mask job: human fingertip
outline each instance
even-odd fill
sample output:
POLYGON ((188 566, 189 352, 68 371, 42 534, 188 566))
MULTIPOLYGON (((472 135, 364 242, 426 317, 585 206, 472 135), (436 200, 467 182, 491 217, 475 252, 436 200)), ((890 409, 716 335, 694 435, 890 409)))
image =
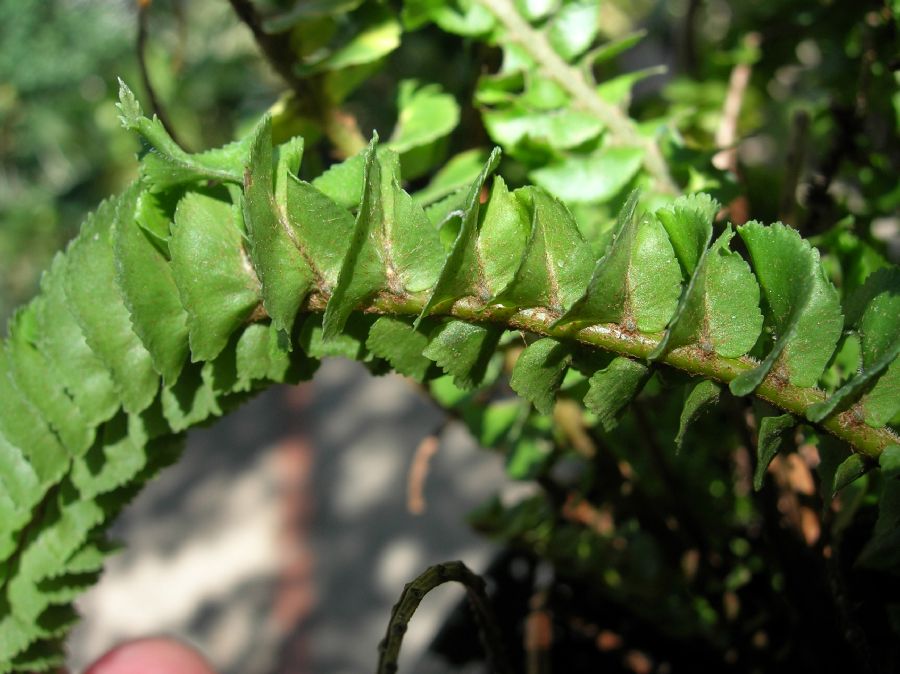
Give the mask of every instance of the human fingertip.
POLYGON ((215 674, 214 670, 196 650, 173 639, 167 638, 147 638, 123 643, 108 652, 89 667, 85 674, 215 674))

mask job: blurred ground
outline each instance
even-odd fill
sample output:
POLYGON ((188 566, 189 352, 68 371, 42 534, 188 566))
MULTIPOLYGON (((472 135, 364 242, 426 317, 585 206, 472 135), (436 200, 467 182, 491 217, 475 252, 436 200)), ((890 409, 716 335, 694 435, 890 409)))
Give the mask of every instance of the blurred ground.
MULTIPOLYGON (((427 510, 417 517, 406 510, 407 473, 416 445, 442 421, 442 414, 398 376, 375 378, 356 362, 325 362, 311 385, 274 388, 210 428, 191 433, 184 458, 155 481, 125 512, 112 531, 128 548, 110 561, 102 582, 78 603, 85 619, 70 639, 70 660, 76 672, 123 638, 162 633, 177 635, 196 644, 224 674, 276 672, 338 674, 372 671, 391 607, 405 584, 432 563, 460 558, 476 570, 484 569, 493 553, 493 545, 467 530, 464 514, 496 490, 503 480, 500 458, 477 449, 463 429, 450 425, 431 464, 425 490, 427 510)), ((460 587, 443 587, 426 597, 405 639, 401 671, 422 671, 421 656, 448 610, 463 596, 460 587)))

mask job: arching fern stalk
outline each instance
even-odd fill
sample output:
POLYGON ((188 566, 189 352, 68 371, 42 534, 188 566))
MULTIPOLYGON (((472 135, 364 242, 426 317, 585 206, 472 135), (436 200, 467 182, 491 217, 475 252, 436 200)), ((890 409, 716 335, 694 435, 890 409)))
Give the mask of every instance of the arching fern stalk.
POLYGON ((694 376, 682 426, 726 384, 735 395, 756 395, 786 412, 761 422, 762 448, 805 417, 846 442, 854 452, 838 473, 839 482, 871 466, 898 440, 887 425, 900 406, 898 269, 877 271, 844 306, 822 270, 817 251, 787 226, 750 223, 736 230, 749 252, 750 264, 729 246, 735 234, 730 227, 714 236, 715 202, 703 195, 683 197, 655 213, 640 214, 634 196, 622 211, 614 240, 598 262, 565 206, 539 188, 510 189, 494 173, 500 157, 495 150, 473 185, 433 204, 402 190, 396 154, 371 143, 368 149, 309 183, 296 178, 304 146, 300 137, 273 149, 270 122, 265 118, 250 137, 219 150, 188 156, 168 138, 158 121, 144 118, 131 92, 122 86, 122 122, 142 135, 148 145, 139 182, 99 207, 42 279, 41 295, 14 316, 0 359, 0 672, 46 669, 60 662, 61 640, 76 617, 70 601, 95 581, 111 547, 103 528, 146 479, 176 456, 184 429, 219 416, 271 382, 297 382, 311 377, 321 356, 340 355, 361 359, 377 372, 390 368, 424 382, 446 372, 460 388, 482 382, 505 333, 518 330, 534 336, 512 369, 511 386, 542 413, 551 412, 560 386, 583 402, 609 428, 658 366, 671 366, 694 376), (815 387, 845 329, 860 332, 863 370, 829 399, 815 387))

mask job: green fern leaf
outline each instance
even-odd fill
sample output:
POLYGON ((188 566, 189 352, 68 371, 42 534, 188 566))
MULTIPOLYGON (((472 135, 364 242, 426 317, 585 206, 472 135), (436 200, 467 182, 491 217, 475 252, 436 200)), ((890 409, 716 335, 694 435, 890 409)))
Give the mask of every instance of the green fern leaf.
POLYGON ((42 497, 39 484, 39 479, 27 456, 17 447, 10 443, 0 430, 0 585, 4 577, 2 562, 12 555, 18 543, 16 535, 30 519, 33 504, 42 497))
POLYGON ((585 406, 597 415, 598 419, 605 430, 609 431, 615 428, 618 422, 617 417, 632 401, 640 392, 649 379, 652 373, 649 367, 639 362, 627 358, 617 357, 609 365, 593 374, 589 381, 589 390, 584 399, 585 406))
POLYGON ((48 271, 41 279, 42 300, 37 306, 37 316, 38 346, 46 358, 51 368, 81 411, 86 423, 90 426, 95 427, 113 415, 120 404, 117 392, 110 373, 88 345, 85 336, 70 309, 64 286, 68 257, 57 253, 48 271))
MULTIPOLYGON (((172 385, 178 378, 189 352, 187 315, 181 303, 170 261, 145 228, 132 226, 128 223, 123 223, 115 230, 115 243, 116 277, 135 332, 149 353, 155 370, 161 375, 165 384, 172 385)), ((169 224, 166 218, 165 229, 168 233, 169 224)), ((168 254, 168 243, 164 251, 168 254)))
POLYGON ((436 362, 445 373, 452 375, 455 384, 463 390, 479 386, 485 377, 490 359, 494 352, 502 334, 501 329, 452 320, 437 326, 430 336, 428 345, 423 352, 426 357, 436 362))
POLYGON ((20 393, 42 417, 49 428, 53 430, 71 455, 80 457, 93 442, 93 428, 87 424, 79 409, 65 391, 58 380, 47 376, 49 364, 34 344, 37 338, 37 332, 35 316, 40 297, 16 313, 11 321, 9 338, 7 344, 10 366, 10 375, 14 385, 20 393))
MULTIPOLYGON (((690 270, 688 282, 664 337, 650 355, 650 359, 656 359, 671 350, 682 346, 693 345, 708 353, 713 352, 728 358, 736 358, 748 353, 756 342, 762 328, 763 318, 759 308, 759 288, 746 262, 736 253, 729 250, 729 243, 733 235, 730 226, 709 249, 708 240, 688 251, 683 233, 673 236, 677 228, 692 221, 682 219, 665 217, 660 210, 660 217, 667 229, 684 270, 690 270)), ((692 242, 698 245, 698 237, 692 242)))
MULTIPOLYGON (((498 175, 493 181, 489 198, 481 214, 476 244, 477 258, 483 274, 482 281, 488 294, 495 296, 511 284, 516 273, 523 261, 522 257, 526 247, 530 229, 528 211, 520 199, 509 191, 505 181, 498 175)), ((461 197, 459 207, 463 208, 464 193, 459 193, 461 197)))
POLYGON ((541 339, 527 346, 517 360, 510 378, 510 387, 522 397, 532 403, 541 414, 552 414, 557 392, 562 383, 572 358, 572 352, 569 346, 552 339, 541 339))
POLYGON ((414 328, 411 320, 382 316, 372 326, 365 345, 377 356, 386 359, 397 372, 422 382, 433 365, 432 361, 422 354, 428 344, 428 333, 434 326, 429 322, 421 323, 418 329, 414 328))
POLYGON ((763 417, 759 424, 757 447, 757 461, 753 481, 755 490, 761 489, 767 468, 778 452, 781 447, 785 434, 797 425, 797 420, 793 415, 785 414, 784 415, 763 417))
POLYGON ((900 410, 900 364, 896 361, 900 350, 900 269, 886 268, 877 271, 869 276, 864 285, 849 301, 848 323, 857 329, 861 337, 862 357, 862 370, 824 402, 809 406, 806 417, 812 421, 820 421, 832 413, 841 405, 850 402, 867 388, 862 403, 866 423, 874 427, 885 426, 900 410))
POLYGON ((627 331, 658 332, 664 328, 676 309, 681 288, 681 272, 665 230, 656 218, 647 216, 638 221, 636 216, 637 194, 633 193, 619 216, 616 236, 608 252, 597 264, 586 292, 559 321, 560 325, 575 323, 581 324, 618 323, 627 331))
POLYGON ((22 484, 10 488, 10 495, 18 490, 21 496, 17 500, 21 507, 32 506, 41 500, 48 489, 64 476, 69 466, 69 454, 35 409, 25 401, 14 387, 9 374, 9 359, 6 343, 0 343, 0 399, 3 403, 0 407, 0 434, 4 439, 4 445, 10 448, 11 471, 4 473, 4 482, 11 483, 28 475, 15 459, 14 452, 18 451, 30 464, 37 481, 34 490, 22 493, 22 484))
POLYGON ((342 264, 354 227, 354 218, 349 211, 336 203, 312 185, 289 175, 286 182, 286 200, 287 220, 304 257, 314 265, 318 280, 323 289, 330 290, 336 285, 342 264))
POLYGON ((231 205, 210 196, 196 192, 190 192, 181 199, 175 213, 175 222, 170 245, 172 256, 172 271, 186 312, 192 362, 215 359, 225 347, 232 333, 249 318, 259 305, 261 298, 259 281, 244 249, 242 233, 235 222, 231 205))
POLYGON ((567 202, 576 203, 602 203, 608 201, 615 195, 626 187, 638 172, 644 159, 644 151, 638 148, 620 147, 601 149, 588 156, 572 155, 531 172, 529 176, 535 183, 567 202))
POLYGON ((117 280, 114 243, 116 223, 120 222, 124 226, 133 226, 138 187, 132 186, 120 197, 105 202, 86 221, 78 238, 70 245, 67 255, 65 291, 73 313, 84 334, 86 342, 109 371, 122 398, 122 403, 128 412, 137 413, 149 406, 158 391, 159 380, 150 355, 133 328, 132 322, 117 280))
POLYGON ((156 116, 151 119, 145 117, 139 104, 130 89, 120 80, 118 109, 123 127, 136 132, 145 140, 151 150, 143 157, 142 174, 153 190, 163 190, 171 187, 201 180, 240 183, 242 178, 242 169, 245 164, 251 138, 247 137, 238 142, 210 152, 190 155, 177 145, 156 116))
POLYGON ((691 424, 706 411, 719 401, 721 390, 720 386, 708 380, 700 380, 690 385, 686 392, 684 405, 680 416, 678 432, 675 438, 676 449, 680 451, 683 445, 684 438, 691 424))
POLYGON ((841 334, 843 319, 837 294, 821 267, 818 252, 794 230, 779 223, 767 227, 757 222, 751 222, 738 229, 747 246, 768 307, 767 321, 774 331, 775 342, 760 365, 734 379, 729 386, 735 395, 749 395, 773 368, 777 376, 797 386, 813 387, 822 373, 841 334))
POLYGON ((574 220, 566 207, 562 203, 540 190, 527 190, 523 198, 531 202, 532 218, 531 233, 520 264, 512 280, 490 303, 494 303, 519 308, 538 306, 548 308, 558 313, 566 310, 583 294, 593 262, 590 247, 584 240, 574 220))
POLYGON ((419 316, 419 320, 446 305, 468 295, 482 297, 487 294, 485 289, 481 287, 482 279, 479 274, 471 274, 472 269, 477 269, 477 239, 481 193, 488 176, 496 169, 500 159, 500 151, 494 150, 467 194, 460 229, 433 289, 419 316))
MULTIPOLYGON (((273 157, 271 119, 267 116, 255 131, 250 153, 249 165, 244 175, 244 218, 248 233, 250 255, 260 281, 263 305, 277 328, 289 333, 300 306, 315 285, 314 271, 301 252, 300 244, 293 239, 294 233, 285 221, 285 217, 275 201, 273 177, 273 157)), ((290 175, 281 175, 282 170, 288 172, 288 164, 278 167, 279 185, 285 194, 285 205, 290 175)))

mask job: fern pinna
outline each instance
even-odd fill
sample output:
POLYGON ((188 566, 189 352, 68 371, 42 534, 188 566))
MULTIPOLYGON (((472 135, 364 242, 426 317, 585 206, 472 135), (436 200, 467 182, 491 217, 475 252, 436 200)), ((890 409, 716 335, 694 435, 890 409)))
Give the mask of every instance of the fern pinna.
MULTIPOLYGON (((879 270, 843 302, 823 271, 817 251, 788 226, 750 223, 734 229, 713 227, 719 205, 703 194, 681 197, 654 212, 641 213, 634 195, 620 213, 615 236, 598 261, 565 205, 538 187, 511 190, 495 172, 500 158, 495 150, 470 186, 412 196, 401 187, 398 155, 373 141, 367 149, 308 183, 295 177, 304 151, 301 137, 275 147, 268 117, 245 140, 211 152, 189 155, 172 142, 156 119, 148 120, 123 84, 120 107, 125 126, 139 132, 148 145, 139 182, 101 205, 43 277, 40 296, 14 315, 0 357, 0 672, 44 670, 61 662, 61 641, 77 616, 70 602, 97 579, 105 557, 115 548, 104 536, 106 524, 158 469, 176 459, 184 430, 223 414, 271 382, 297 382, 312 377, 321 356, 338 355, 363 360, 376 372, 390 369, 428 384, 449 407, 498 372, 498 351, 526 339, 508 382, 543 415, 551 413, 559 396, 578 399, 608 429, 659 368, 687 374, 679 444, 692 419, 728 387, 734 396, 754 395, 784 412, 760 423, 758 478, 777 449, 780 436, 800 423, 812 423, 844 441, 853 451, 836 472, 836 489, 875 464, 896 473, 900 448, 889 424, 900 408, 900 274, 896 267, 879 270), (829 396, 816 386, 845 331, 858 332, 862 364, 859 372, 829 396), (732 248, 736 233, 746 248, 750 262, 732 248)), ((489 443, 523 423, 520 404, 499 412, 489 443)), ((881 544, 889 546, 897 522, 881 524, 881 544)))

